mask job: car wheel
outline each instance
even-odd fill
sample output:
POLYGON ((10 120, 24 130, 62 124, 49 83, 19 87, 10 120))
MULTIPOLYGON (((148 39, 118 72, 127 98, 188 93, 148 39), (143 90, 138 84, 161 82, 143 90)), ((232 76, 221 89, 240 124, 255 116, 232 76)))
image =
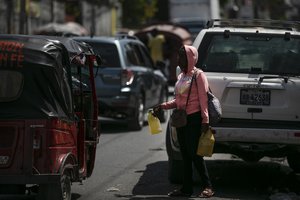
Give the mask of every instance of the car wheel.
POLYGON ((128 125, 130 129, 135 130, 141 130, 144 124, 145 116, 145 111, 143 97, 144 96, 140 95, 137 101, 136 109, 134 117, 132 121, 128 125))
POLYGON ((167 126, 166 131, 166 146, 167 154, 169 158, 172 157, 173 153, 172 145, 171 144, 170 132, 170 128, 171 127, 167 126))
POLYGON ((299 154, 295 153, 291 154, 290 153, 287 157, 287 160, 290 167, 291 168, 295 171, 293 172, 300 173, 300 163, 299 154))
POLYGON ((38 200, 54 200, 52 199, 59 200, 71 200, 71 178, 69 174, 69 173, 66 172, 60 176, 60 182, 56 184, 41 184, 39 187, 39 189, 37 197, 38 200))
POLYGON ((61 178, 62 195, 62 198, 63 196, 62 200, 71 200, 71 179, 69 175, 67 174, 63 174, 61 178))
POLYGON ((182 175, 183 169, 183 165, 182 160, 175 160, 173 156, 174 154, 171 143, 169 126, 168 128, 167 126, 166 137, 166 147, 168 158, 168 180, 172 183, 182 183, 183 177, 183 173, 182 175))

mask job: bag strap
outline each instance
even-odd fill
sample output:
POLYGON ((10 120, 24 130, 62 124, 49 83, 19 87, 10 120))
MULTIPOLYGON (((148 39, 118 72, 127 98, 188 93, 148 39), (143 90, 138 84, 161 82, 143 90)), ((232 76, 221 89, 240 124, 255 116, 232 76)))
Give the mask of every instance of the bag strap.
POLYGON ((189 96, 190 96, 192 86, 193 82, 194 79, 196 74, 194 72, 192 78, 191 83, 189 89, 188 96, 186 101, 186 105, 185 108, 187 108, 189 96))
MULTIPOLYGON (((199 95, 198 93, 198 84, 197 84, 197 80, 195 80, 196 88, 197 89, 197 94, 199 95)), ((195 74, 197 74, 197 72, 199 70, 195 71, 195 74)), ((199 99, 199 104, 200 104, 200 99, 199 99)), ((199 105, 201 110, 201 106, 199 105)), ((198 98, 200 98, 198 97, 198 98)))
MULTIPOLYGON (((209 92, 211 92, 212 94, 212 92, 209 86, 208 85, 209 92)), ((195 81, 196 85, 196 87, 198 87, 197 82, 198 81, 195 81)), ((196 74, 198 73, 196 72, 195 72, 196 74)), ((197 91, 198 93, 198 88, 197 91)), ((197 69, 197 71, 198 71, 198 70, 197 69)))
MULTIPOLYGON (((198 86, 197 81, 195 81, 197 89, 197 94, 198 92, 198 86)), ((209 90, 212 94, 212 92, 209 86, 208 87, 209 90)), ((198 70, 195 72, 196 75, 198 70)), ((199 101, 200 101, 200 100, 199 99, 199 101)))

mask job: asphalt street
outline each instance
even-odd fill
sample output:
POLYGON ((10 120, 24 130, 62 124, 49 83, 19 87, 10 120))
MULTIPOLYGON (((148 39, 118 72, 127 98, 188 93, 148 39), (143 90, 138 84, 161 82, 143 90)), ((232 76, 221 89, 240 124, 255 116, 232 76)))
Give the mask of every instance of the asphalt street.
MULTIPOLYGON (((102 127, 102 133, 97 151, 97 157, 94 174, 90 178, 83 182, 83 185, 78 184, 74 184, 72 188, 73 190, 72 200, 134 200, 147 199, 151 200, 166 199, 172 199, 165 194, 179 186, 168 181, 168 159, 165 147, 165 136, 166 124, 162 124, 163 132, 156 135, 151 135, 147 125, 140 131, 132 132, 119 125, 106 125, 102 127)), ((274 200, 281 199, 286 199, 294 196, 298 198, 295 193, 300 190, 299 177, 295 175, 289 167, 284 159, 272 159, 265 158, 258 163, 246 163, 233 155, 223 154, 215 154, 210 158, 206 158, 210 175, 216 191, 215 197, 211 198, 220 200, 239 199, 270 199, 274 200)), ((191 199, 199 199, 195 196, 200 192, 200 183, 195 177, 195 194, 191 199)))
MULTIPOLYGON (((81 183, 73 183, 72 188, 72 200, 151 200, 180 199, 182 198, 168 198, 167 193, 180 186, 168 182, 168 159, 165 146, 165 138, 166 122, 162 126, 163 132, 152 136, 147 125, 140 131, 128 131, 126 127, 115 124, 110 124, 102 125, 100 141, 97 148, 97 156, 94 171, 91 177, 81 183)), ((216 194, 211 200, 290 200, 288 199, 297 200, 300 198, 296 193, 300 194, 300 179, 288 166, 285 159, 273 159, 265 158, 257 163, 247 163, 232 155, 224 154, 215 154, 210 158, 206 158, 207 165, 216 194)), ((0 200, 33 200, 35 196, 1 196, 0 200)), ((199 199, 195 196, 200 193, 200 181, 195 176, 194 196, 188 199, 199 199)))

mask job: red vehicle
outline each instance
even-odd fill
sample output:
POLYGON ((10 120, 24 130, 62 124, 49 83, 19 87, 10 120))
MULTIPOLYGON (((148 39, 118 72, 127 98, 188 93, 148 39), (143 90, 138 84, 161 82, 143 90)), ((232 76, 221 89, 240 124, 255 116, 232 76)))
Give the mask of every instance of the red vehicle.
POLYGON ((88 46, 66 38, 45 38, 38 36, 6 35, 0 35, 0 194, 25 194, 30 189, 37 191, 37 199, 71 200, 71 182, 80 182, 90 176, 93 170, 97 144, 99 140, 97 103, 93 75, 93 68, 99 59, 88 46))

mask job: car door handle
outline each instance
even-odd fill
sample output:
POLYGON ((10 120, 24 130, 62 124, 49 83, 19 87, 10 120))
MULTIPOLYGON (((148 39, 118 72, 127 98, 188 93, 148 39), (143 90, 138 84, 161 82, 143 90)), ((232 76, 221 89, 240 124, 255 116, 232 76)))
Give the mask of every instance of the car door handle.
POLYGON ((262 108, 249 108, 248 107, 247 112, 252 113, 262 113, 262 108))

